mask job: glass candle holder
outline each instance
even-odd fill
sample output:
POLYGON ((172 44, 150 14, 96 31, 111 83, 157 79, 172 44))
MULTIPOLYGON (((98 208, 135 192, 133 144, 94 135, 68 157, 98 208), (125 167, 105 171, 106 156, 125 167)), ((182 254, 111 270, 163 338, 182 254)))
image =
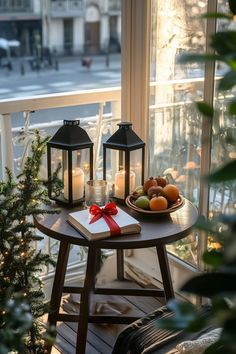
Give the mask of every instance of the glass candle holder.
POLYGON ((91 205, 95 204, 101 207, 105 205, 109 202, 109 194, 107 181, 103 180, 90 180, 85 183, 85 206, 89 208, 91 205))

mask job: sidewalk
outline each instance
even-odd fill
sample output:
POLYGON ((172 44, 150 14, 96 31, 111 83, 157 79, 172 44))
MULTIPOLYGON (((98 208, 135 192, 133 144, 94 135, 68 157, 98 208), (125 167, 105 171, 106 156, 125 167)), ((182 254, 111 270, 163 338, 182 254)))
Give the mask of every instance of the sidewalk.
MULTIPOLYGON (((66 57, 57 57, 58 69, 57 71, 54 65, 50 67, 41 68, 38 71, 41 75, 47 74, 53 72, 59 72, 75 70, 81 72, 93 72, 101 70, 120 70, 121 66, 121 54, 113 53, 108 56, 104 55, 96 55, 86 56, 91 58, 92 62, 90 68, 82 66, 82 60, 85 56, 83 55, 74 56, 66 57)), ((36 70, 32 70, 29 63, 30 58, 26 58, 12 58, 11 62, 12 64, 12 71, 8 71, 5 67, 0 67, 0 78, 16 76, 20 77, 25 76, 35 75, 37 72, 36 70), (24 72, 22 74, 22 67, 24 72)))
POLYGON ((89 70, 96 71, 94 70, 113 69, 120 69, 121 67, 121 54, 113 53, 109 55, 107 59, 106 55, 82 55, 71 57, 58 57, 59 62, 59 66, 61 65, 66 68, 69 65, 73 63, 74 64, 78 64, 82 72, 88 70, 87 68, 82 66, 82 59, 85 57, 90 57, 92 61, 91 66, 89 70), (107 60, 110 62, 108 64, 107 60))

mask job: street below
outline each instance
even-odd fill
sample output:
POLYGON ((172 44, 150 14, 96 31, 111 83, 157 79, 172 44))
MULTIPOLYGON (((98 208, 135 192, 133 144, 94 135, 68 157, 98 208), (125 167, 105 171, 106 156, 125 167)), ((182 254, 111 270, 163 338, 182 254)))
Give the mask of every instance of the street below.
MULTIPOLYGON (((110 87, 117 87, 121 85, 120 54, 110 54, 109 59, 109 66, 105 55, 91 56, 92 62, 90 68, 82 66, 82 57, 76 57, 58 58, 58 68, 52 67, 46 67, 39 70, 32 70, 26 59, 24 61, 24 75, 22 75, 21 69, 22 59, 14 59, 12 63, 13 70, 11 71, 4 67, 0 67, 0 100, 19 98, 63 92, 68 92, 72 91, 96 89, 110 87)), ((98 104, 86 105, 34 112, 31 116, 31 123, 34 124, 49 122, 56 120, 81 118, 86 117, 93 116, 98 113, 98 104)), ((12 114, 12 123, 13 127, 19 127, 24 125, 24 121, 22 113, 12 114)))

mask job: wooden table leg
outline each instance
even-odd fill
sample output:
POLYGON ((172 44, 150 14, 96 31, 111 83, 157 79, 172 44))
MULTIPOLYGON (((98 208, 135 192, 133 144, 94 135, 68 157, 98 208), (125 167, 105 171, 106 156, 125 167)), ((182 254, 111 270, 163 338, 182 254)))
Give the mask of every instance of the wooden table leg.
POLYGON ((117 258, 117 279, 122 281, 123 279, 124 281, 124 250, 122 249, 118 249, 116 250, 117 256, 116 254, 117 258))
POLYGON ((95 271, 97 275, 101 269, 102 259, 102 253, 101 249, 97 248, 99 249, 96 249, 96 267, 95 271))
POLYGON ((85 352, 87 336, 88 322, 89 313, 90 307, 90 297, 91 293, 94 288, 95 284, 96 270, 96 261, 97 251, 95 247, 89 246, 88 248, 87 265, 84 283, 84 288, 81 294, 80 309, 79 322, 77 335, 77 339, 76 354, 84 354, 85 352))
POLYGON ((175 297, 173 288, 171 276, 168 259, 165 245, 164 245, 161 244, 156 247, 160 268, 162 279, 164 289, 165 293, 166 301, 167 301, 175 297))
MULTIPOLYGON (((48 318, 48 322, 49 326, 56 326, 57 318, 57 317, 59 313, 61 300, 63 289, 66 271, 69 253, 70 248, 70 244, 67 242, 60 242, 59 252, 56 266, 54 279, 51 297, 50 304, 50 308, 48 318)), ((50 353, 51 351, 51 346, 46 344, 46 353, 50 353)))

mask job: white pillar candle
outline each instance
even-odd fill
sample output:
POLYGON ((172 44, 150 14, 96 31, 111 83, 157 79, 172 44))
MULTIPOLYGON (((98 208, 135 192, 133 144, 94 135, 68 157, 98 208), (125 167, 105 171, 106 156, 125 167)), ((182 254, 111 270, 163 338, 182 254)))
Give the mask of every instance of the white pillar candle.
MULTIPOLYGON (((82 169, 78 168, 72 170, 72 198, 73 200, 77 200, 83 198, 84 194, 84 173, 82 169)), ((64 173, 64 198, 68 200, 69 199, 68 180, 68 170, 65 170, 64 173)))
MULTIPOLYGON (((121 170, 115 174, 115 191, 114 195, 115 197, 120 199, 124 199, 125 195, 125 170, 121 170)), ((130 173, 130 192, 134 191, 135 187, 135 174, 132 170, 130 173)))

